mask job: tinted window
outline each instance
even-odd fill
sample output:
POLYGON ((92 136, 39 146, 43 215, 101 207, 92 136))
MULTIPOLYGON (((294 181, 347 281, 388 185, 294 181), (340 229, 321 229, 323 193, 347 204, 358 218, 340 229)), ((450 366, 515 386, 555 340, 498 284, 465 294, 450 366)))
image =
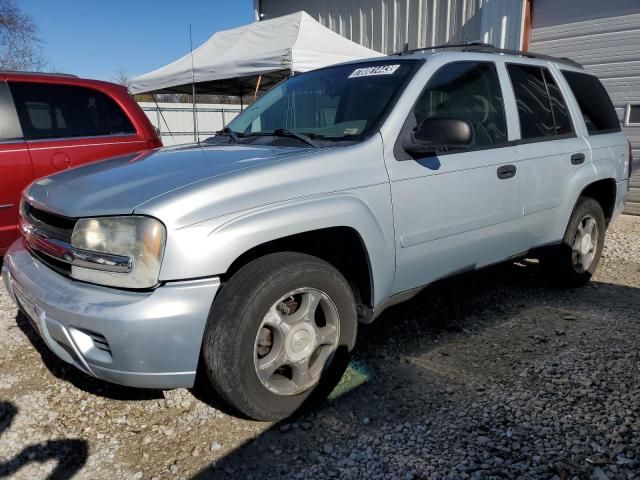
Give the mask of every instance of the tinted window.
POLYGON ((16 82, 9 85, 15 102, 25 138, 30 139, 61 138, 136 133, 129 119, 115 102, 105 94, 89 88, 61 85, 16 82))
POLYGON ((636 125, 640 124, 640 104, 630 104, 628 107, 628 114, 627 123, 631 125, 636 125))
POLYGON ((543 67, 544 79, 545 79, 550 98, 555 129, 555 133, 558 135, 569 134, 574 132, 571 121, 570 115, 565 101, 561 92, 549 70, 543 67))
POLYGON ((475 146, 484 146, 502 143, 507 141, 507 132, 503 98, 496 70, 494 64, 486 62, 458 62, 446 66, 437 71, 428 83, 415 105, 409 121, 415 126, 427 118, 436 117, 450 117, 466 120, 473 126, 475 146))
POLYGON ((510 64, 508 70, 515 94, 521 130, 521 138, 525 139, 554 136, 554 123, 550 100, 541 67, 510 64))
POLYGON ((586 123, 587 129, 590 134, 615 132, 620 131, 620 124, 613 105, 606 91, 601 83, 595 76, 576 72, 564 71, 562 72, 570 87, 576 99, 586 123))
POLYGON ((22 138, 22 133, 9 88, 6 82, 0 81, 0 141, 6 141, 20 139, 22 138))

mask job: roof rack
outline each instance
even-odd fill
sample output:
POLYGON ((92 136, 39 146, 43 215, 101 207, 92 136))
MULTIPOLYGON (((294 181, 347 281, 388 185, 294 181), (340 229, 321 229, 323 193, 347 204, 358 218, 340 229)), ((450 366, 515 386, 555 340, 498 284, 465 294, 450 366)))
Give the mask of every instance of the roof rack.
POLYGON ((557 57, 525 51, 498 48, 491 44, 477 41, 471 41, 462 43, 437 45, 421 48, 413 49, 409 49, 406 43, 402 51, 392 54, 400 56, 425 51, 447 49, 456 49, 460 51, 473 52, 504 54, 544 60, 560 63, 579 68, 583 68, 582 65, 575 61, 565 57, 557 57))
POLYGON ((7 74, 28 75, 32 75, 60 77, 67 77, 78 78, 78 76, 73 74, 61 73, 51 73, 31 71, 7 70, 0 70, 0 74, 7 74))

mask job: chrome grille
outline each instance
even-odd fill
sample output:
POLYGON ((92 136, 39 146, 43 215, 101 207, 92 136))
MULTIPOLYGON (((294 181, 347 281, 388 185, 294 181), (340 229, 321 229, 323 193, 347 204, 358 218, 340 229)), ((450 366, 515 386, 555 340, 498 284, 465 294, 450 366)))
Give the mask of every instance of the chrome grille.
POLYGON ((56 242, 66 243, 70 243, 76 219, 68 218, 39 209, 28 203, 23 201, 20 206, 21 224, 21 232, 25 238, 30 252, 43 263, 60 274, 67 276, 71 276, 71 265, 53 255, 50 248, 45 248, 40 238, 27 234, 31 231, 37 231, 44 237, 50 239, 52 244, 56 242))
POLYGON ((53 238, 67 242, 70 242, 74 227, 77 219, 68 218, 39 209, 23 201, 20 212, 24 220, 48 235, 53 238))

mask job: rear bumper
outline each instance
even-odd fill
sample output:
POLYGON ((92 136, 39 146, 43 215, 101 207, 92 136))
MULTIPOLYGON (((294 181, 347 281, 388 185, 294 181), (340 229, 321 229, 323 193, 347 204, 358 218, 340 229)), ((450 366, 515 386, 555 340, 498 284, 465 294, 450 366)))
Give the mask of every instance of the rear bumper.
POLYGON ((9 249, 5 256, 1 274, 9 294, 24 312, 49 348, 60 358, 92 376, 122 385, 151 388, 191 387, 194 383, 202 339, 211 304, 220 285, 218 278, 164 284, 151 292, 133 292, 92 285, 72 280, 53 271, 33 257, 26 249, 23 240, 19 239, 9 249))

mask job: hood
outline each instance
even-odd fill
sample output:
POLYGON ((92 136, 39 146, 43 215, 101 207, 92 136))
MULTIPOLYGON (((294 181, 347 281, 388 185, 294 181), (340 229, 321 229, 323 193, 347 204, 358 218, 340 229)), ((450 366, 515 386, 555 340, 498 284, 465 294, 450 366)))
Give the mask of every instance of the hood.
POLYGON ((79 217, 130 214, 139 205, 181 187, 232 172, 305 154, 311 149, 292 147, 229 145, 203 147, 195 144, 188 146, 168 148, 119 157, 86 165, 37 180, 26 190, 25 195, 30 202, 47 210, 69 217, 79 217))

